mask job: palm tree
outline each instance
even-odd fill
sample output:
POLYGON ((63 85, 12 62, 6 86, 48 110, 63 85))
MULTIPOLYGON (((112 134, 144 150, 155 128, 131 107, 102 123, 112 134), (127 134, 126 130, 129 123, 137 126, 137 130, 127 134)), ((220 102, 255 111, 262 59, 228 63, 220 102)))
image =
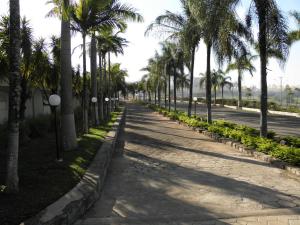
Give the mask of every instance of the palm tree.
POLYGON ((285 59, 288 53, 288 35, 286 22, 275 0, 253 0, 248 14, 246 18, 247 24, 250 28, 252 24, 252 19, 255 15, 258 19, 259 31, 258 39, 259 51, 261 66, 261 105, 260 128, 260 135, 266 138, 268 129, 267 122, 268 99, 267 76, 267 66, 269 54, 268 53, 268 49, 270 49, 270 46, 283 57, 281 58, 285 59))
POLYGON ((253 60, 257 58, 257 55, 253 56, 249 54, 247 54, 239 57, 237 57, 235 62, 228 65, 226 72, 232 71, 233 70, 237 70, 238 72, 238 103, 237 108, 240 109, 242 108, 242 80, 243 74, 246 70, 247 71, 253 76, 253 73, 257 71, 256 70, 252 62, 253 60))
POLYGON ((230 90, 233 86, 233 83, 231 81, 231 77, 229 76, 225 76, 224 72, 220 78, 220 83, 222 98, 222 106, 224 106, 224 87, 227 86, 228 86, 230 90))
POLYGON ((31 64, 32 48, 32 43, 33 39, 32 34, 32 29, 29 25, 29 21, 24 17, 21 22, 21 54, 22 58, 21 69, 21 85, 20 106, 20 119, 22 122, 25 118, 26 102, 30 96, 29 86, 30 78, 30 68, 31 64))
POLYGON ((212 87, 214 91, 214 105, 216 105, 217 97, 217 92, 218 86, 219 88, 222 80, 222 78, 224 73, 220 70, 213 70, 211 74, 211 79, 212 87))
POLYGON ((8 147, 7 151, 8 155, 7 162, 6 190, 9 193, 15 193, 19 191, 18 163, 19 141, 19 116, 20 94, 20 51, 21 45, 20 22, 20 9, 19 0, 10 0, 9 3, 10 12, 9 41, 9 102, 8 123, 8 147))
POLYGON ((131 7, 121 3, 117 0, 103 1, 91 0, 89 1, 85 0, 81 0, 77 3, 75 3, 71 14, 72 18, 71 25, 73 30, 81 33, 83 41, 83 106, 83 128, 84 132, 88 132, 88 95, 87 91, 86 68, 86 37, 90 32, 93 29, 101 27, 116 27, 124 29, 125 25, 124 21, 129 20, 136 21, 140 22, 142 19, 141 15, 137 13, 135 9, 131 7))
POLYGON ((233 1, 222 2, 214 0, 188 0, 189 5, 192 14, 197 21, 203 32, 203 37, 207 48, 206 89, 207 118, 208 123, 212 123, 211 108, 211 53, 213 49, 220 64, 226 59, 230 60, 233 55, 238 55, 238 53, 247 51, 245 44, 241 38, 250 39, 251 35, 243 25, 237 18, 234 11, 232 9, 234 5, 233 1))
MULTIPOLYGON (((168 109, 170 112, 171 108, 171 76, 174 66, 173 68, 174 61, 173 56, 172 44, 168 42, 165 42, 161 44, 162 48, 162 59, 165 65, 165 71, 166 75, 168 78, 166 79, 168 84, 168 109)), ((174 88, 176 88, 175 86, 174 88)))
POLYGON ((61 90, 61 134, 62 148, 65 150, 71 150, 77 148, 77 140, 75 123, 74 114, 73 103, 72 80, 72 74, 71 51, 71 44, 70 23, 70 19, 69 15, 70 9, 70 0, 48 0, 47 4, 51 3, 54 4, 54 8, 48 13, 48 16, 58 16, 61 20, 61 27, 60 66, 61 82, 60 80, 61 90))
POLYGON ((110 27, 106 27, 104 30, 101 26, 96 37, 98 42, 99 67, 100 73, 99 97, 100 101, 99 108, 100 114, 100 118, 104 119, 104 117, 107 118, 109 114, 109 108, 107 107, 104 108, 104 97, 111 97, 111 89, 109 84, 111 79, 110 74, 111 70, 110 69, 111 60, 110 59, 110 54, 113 53, 116 55, 120 54, 124 54, 124 47, 127 46, 127 40, 117 35, 122 32, 126 30, 124 26, 120 31, 116 32, 110 27), (107 77, 107 72, 108 74, 108 80, 107 77), (108 63, 108 69, 106 65, 107 65, 108 63))
MULTIPOLYGON (((125 79, 128 75, 128 74, 127 70, 121 69, 121 66, 118 62, 117 64, 113 64, 111 67, 112 85, 112 87, 114 98, 119 98, 119 92, 123 93, 124 96, 126 92, 126 84, 125 79)), ((114 100, 114 107, 116 110, 117 106, 117 102, 118 101, 114 100)))
MULTIPOLYGON (((91 39, 90 49, 90 53, 91 73, 91 93, 93 98, 97 98, 98 94, 97 79, 97 46, 95 33, 93 33, 91 39)), ((97 101, 93 103, 92 108, 92 113, 93 123, 95 126, 99 125, 99 118, 98 105, 98 101, 97 101)))
MULTIPOLYGON (((221 87, 222 101, 222 105, 224 105, 224 87, 226 86, 233 87, 233 84, 228 80, 231 80, 231 77, 227 76, 225 76, 224 72, 220 70, 216 71, 217 70, 213 70, 211 74, 212 74, 212 80, 211 78, 212 86, 212 87, 214 91, 214 103, 216 106, 216 98, 217 88, 220 87, 221 87)), ((207 77, 205 74, 201 73, 200 74, 200 87, 206 86, 206 81, 207 77)))
MULTIPOLYGON (((156 18, 154 22, 150 24, 145 33, 146 34, 154 31, 157 34, 163 35, 167 35, 167 40, 171 39, 178 43, 184 53, 184 62, 189 70, 190 74, 190 89, 189 98, 188 115, 191 116, 191 112, 193 93, 194 68, 194 64, 196 48, 200 40, 201 34, 201 30, 196 21, 192 15, 189 8, 187 0, 180 0, 183 11, 182 14, 173 13, 169 11, 167 11, 162 15, 156 18)), ((168 67, 166 64, 165 68, 167 71, 168 67)), ((169 95, 169 106, 170 104, 170 93, 169 95)))
POLYGON ((179 74, 178 78, 177 87, 178 88, 182 89, 181 90, 181 98, 183 102, 184 96, 184 89, 189 87, 190 83, 190 79, 189 81, 188 76, 187 74, 179 74))

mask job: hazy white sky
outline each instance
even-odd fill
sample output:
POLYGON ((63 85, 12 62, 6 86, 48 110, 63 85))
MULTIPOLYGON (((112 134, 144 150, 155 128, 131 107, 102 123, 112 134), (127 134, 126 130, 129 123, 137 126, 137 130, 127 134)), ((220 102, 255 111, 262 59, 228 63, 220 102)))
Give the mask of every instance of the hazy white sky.
MULTIPOLYGON (((154 55, 155 50, 159 50, 159 42, 164 41, 156 37, 144 37, 144 33, 147 26, 159 15, 163 13, 167 10, 174 12, 180 12, 180 7, 179 0, 122 0, 138 9, 140 13, 144 16, 144 23, 138 24, 134 23, 130 23, 126 34, 125 35, 129 42, 129 47, 125 49, 125 54, 117 58, 113 58, 113 62, 121 62, 123 67, 129 71, 129 76, 128 81, 138 81, 144 73, 139 70, 147 65, 147 60, 154 55)), ((51 5, 46 5, 47 0, 20 0, 21 6, 21 15, 27 17, 30 21, 34 31, 34 35, 37 39, 38 37, 49 38, 52 34, 60 36, 60 24, 58 20, 54 18, 45 18, 46 13, 51 9, 51 5)), ((269 67, 270 71, 268 77, 269 84, 278 84, 282 76, 284 84, 287 84, 300 86, 299 57, 300 59, 300 41, 292 46, 288 62, 286 64, 284 69, 280 68, 276 61, 271 61, 269 67)), ((200 44, 196 57, 195 72, 196 76, 205 71, 206 53, 204 44, 200 44)), ((300 0, 276 0, 287 17, 290 10, 295 10, 300 11, 300 0)), ((254 86, 259 87, 259 61, 256 62, 257 71, 253 78, 247 74, 244 75, 244 84, 248 86, 254 86)), ((0 15, 8 13, 8 0, 0 0, 0 15)), ((72 60, 73 65, 81 64, 80 48, 74 54, 72 60)), ((75 35, 72 40, 72 48, 82 43, 80 35, 75 35)), ((241 16, 249 6, 249 0, 243 0, 243 4, 239 8, 241 16)), ((291 28, 296 28, 293 20, 289 20, 291 28)), ((236 73, 232 73, 233 80, 236 80, 236 73)), ((217 68, 213 59, 213 68, 217 68)))

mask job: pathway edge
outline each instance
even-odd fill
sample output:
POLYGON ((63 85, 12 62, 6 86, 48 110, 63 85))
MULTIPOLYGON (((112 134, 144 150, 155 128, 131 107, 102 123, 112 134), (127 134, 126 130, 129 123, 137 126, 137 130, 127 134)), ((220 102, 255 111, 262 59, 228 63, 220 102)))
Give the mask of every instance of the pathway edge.
POLYGON ((33 217, 20 224, 21 225, 70 225, 76 222, 99 198, 101 194, 108 169, 115 151, 120 132, 125 121, 126 115, 126 108, 125 106, 121 114, 120 114, 105 138, 95 157, 80 182, 75 187, 55 202, 50 205, 33 217))

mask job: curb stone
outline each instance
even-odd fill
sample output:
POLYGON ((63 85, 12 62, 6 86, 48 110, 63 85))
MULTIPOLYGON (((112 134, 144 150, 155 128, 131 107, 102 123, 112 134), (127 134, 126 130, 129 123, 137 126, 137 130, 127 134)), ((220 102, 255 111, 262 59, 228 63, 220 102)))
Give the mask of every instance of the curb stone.
POLYGON ((101 147, 97 153, 94 159, 81 180, 75 187, 55 202, 50 205, 35 216, 20 224, 21 225, 71 225, 87 211, 100 196, 104 183, 107 171, 110 165, 113 154, 115 151, 119 136, 122 126, 125 122, 126 112, 126 107, 113 125, 110 131, 104 139, 101 147))
MULTIPOLYGON (((175 121, 180 125, 182 125, 193 130, 211 138, 219 142, 230 146, 234 149, 247 155, 263 161, 270 164, 272 166, 284 170, 290 174, 295 176, 300 177, 300 168, 298 167, 293 166, 281 160, 266 154, 259 152, 254 149, 251 149, 245 146, 239 142, 233 141, 232 139, 220 137, 219 135, 200 128, 196 128, 189 126, 186 124, 182 122, 178 121, 175 121)), ((162 115, 161 113, 155 112, 156 113, 162 115)), ((169 120, 173 121, 173 120, 169 118, 169 120)))

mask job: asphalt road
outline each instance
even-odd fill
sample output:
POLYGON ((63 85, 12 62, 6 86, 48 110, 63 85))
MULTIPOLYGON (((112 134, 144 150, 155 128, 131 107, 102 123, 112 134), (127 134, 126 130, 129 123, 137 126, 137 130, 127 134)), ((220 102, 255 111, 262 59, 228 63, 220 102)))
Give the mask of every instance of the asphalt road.
MULTIPOLYGON (((260 117, 259 113, 255 112, 243 111, 227 108, 216 106, 212 106, 212 113, 213 119, 222 119, 245 125, 259 129, 260 125, 260 117)), ((274 131, 280 135, 289 135, 296 136, 300 137, 300 118, 290 116, 274 115, 269 115, 268 120, 268 129, 274 131)), ((206 116, 206 107, 202 104, 197 106, 197 115, 206 116)), ((183 111, 187 111, 188 104, 181 102, 177 102, 177 109, 183 111)), ((194 113, 194 103, 191 111, 194 113)))

